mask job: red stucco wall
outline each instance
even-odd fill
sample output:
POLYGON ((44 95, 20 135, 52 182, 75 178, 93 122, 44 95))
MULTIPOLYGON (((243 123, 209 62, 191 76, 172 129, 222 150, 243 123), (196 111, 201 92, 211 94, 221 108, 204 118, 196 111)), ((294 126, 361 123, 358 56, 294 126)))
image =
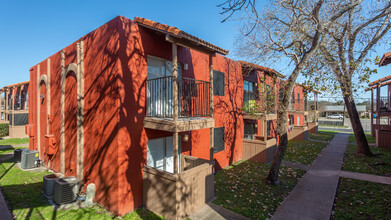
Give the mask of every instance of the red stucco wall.
MULTIPOLYGON (((146 145, 148 139, 173 135, 168 132, 144 129, 143 124, 143 119, 145 115, 145 87, 147 72, 146 57, 150 55, 171 60, 171 44, 164 40, 164 36, 159 36, 139 26, 128 19, 121 17, 117 17, 82 38, 84 42, 84 93, 84 184, 93 183, 97 184, 96 201, 116 214, 122 215, 142 205, 142 168, 146 162, 146 145)), ((215 70, 225 72, 225 97, 215 97, 215 127, 226 126, 226 143, 225 150, 215 154, 216 168, 224 167, 241 158, 241 150, 243 135, 243 121, 238 111, 242 105, 243 80, 240 65, 236 62, 221 56, 215 56, 213 60, 215 70)), ((54 135, 56 141, 55 152, 52 156, 45 155, 45 151, 41 150, 41 157, 50 168, 58 172, 60 171, 61 80, 60 51, 50 57, 50 91, 51 95, 49 124, 50 128, 49 134, 54 135)), ((76 175, 74 160, 76 153, 76 137, 74 116, 75 112, 75 86, 80 82, 71 75, 66 78, 65 125, 65 135, 66 175, 76 175)), ((188 63, 189 69, 183 71, 183 76, 204 80, 209 80, 208 55, 178 46, 178 57, 180 64, 188 63)), ((203 158, 209 159, 209 129, 188 132, 190 140, 182 143, 184 153, 203 158)), ((31 68, 30 77, 29 123, 34 125, 33 136, 30 140, 30 149, 37 149, 37 101, 40 93, 37 89, 37 65, 31 68)), ((63 49, 66 55, 65 66, 76 62, 76 42, 63 49)), ((40 75, 47 74, 47 59, 40 63, 40 75)), ((41 126, 45 126, 46 118, 41 116, 41 126)), ((44 140, 41 141, 43 147, 44 140)))

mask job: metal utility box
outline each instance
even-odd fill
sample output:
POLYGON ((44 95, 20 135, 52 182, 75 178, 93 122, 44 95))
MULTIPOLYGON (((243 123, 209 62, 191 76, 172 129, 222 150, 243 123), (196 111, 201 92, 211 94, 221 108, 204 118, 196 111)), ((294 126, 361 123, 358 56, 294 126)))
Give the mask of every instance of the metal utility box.
POLYGON ((60 204, 65 204, 70 203, 76 200, 76 198, 78 191, 78 181, 76 177, 70 176, 71 177, 67 177, 56 179, 54 183, 54 189, 53 194, 54 192, 54 196, 53 198, 55 203, 60 204))
POLYGON ((24 148, 20 149, 14 149, 14 161, 17 162, 21 162, 22 152, 24 151, 28 151, 28 149, 24 148))
POLYGON ((47 196, 52 196, 53 194, 54 184, 56 180, 62 177, 63 177, 63 175, 58 173, 53 174, 45 175, 43 178, 43 193, 47 196))
POLYGON ((39 152, 34 150, 30 151, 28 150, 26 151, 22 151, 21 162, 21 167, 24 169, 29 169, 38 167, 39 153, 39 152))

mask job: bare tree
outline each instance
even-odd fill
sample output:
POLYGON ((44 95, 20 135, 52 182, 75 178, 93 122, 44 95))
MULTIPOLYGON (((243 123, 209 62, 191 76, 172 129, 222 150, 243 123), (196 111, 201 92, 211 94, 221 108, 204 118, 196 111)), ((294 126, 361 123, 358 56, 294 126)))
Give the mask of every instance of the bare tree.
POLYGON ((306 67, 309 61, 323 43, 324 39, 323 35, 333 27, 335 21, 357 5, 361 1, 356 1, 349 3, 337 3, 320 0, 280 0, 270 1, 269 5, 258 11, 255 0, 228 0, 219 6, 224 11, 221 13, 227 15, 227 19, 231 18, 234 14, 240 11, 241 20, 243 23, 242 36, 238 42, 239 44, 240 55, 255 63, 259 63, 272 60, 282 62, 293 63, 292 71, 288 79, 283 85, 284 91, 283 96, 278 108, 276 132, 279 138, 277 150, 273 158, 273 162, 268 175, 266 181, 272 184, 278 184, 278 174, 281 162, 288 144, 287 129, 286 130, 288 108, 291 100, 291 95, 298 76, 306 67), (336 5, 337 10, 333 11, 328 10, 331 4, 336 5))
MULTIPOLYGON (((357 143, 357 154, 367 156, 373 156, 370 150, 358 114, 353 96, 355 91, 361 87, 363 82, 368 82, 369 76, 377 71, 368 68, 367 63, 371 61, 366 58, 376 45, 386 38, 391 26, 391 2, 388 0, 380 0, 376 1, 368 0, 357 5, 347 13, 337 19, 332 27, 325 30, 325 42, 320 47, 320 51, 317 55, 312 57, 311 65, 308 66, 307 71, 309 79, 309 84, 321 84, 324 90, 330 89, 334 91, 341 91, 351 123, 357 143), (328 86, 323 82, 331 82, 332 86, 328 86), (335 83, 335 79, 338 81, 339 85, 335 83)), ((346 0, 347 4, 352 0, 346 0)), ((332 6, 331 10, 337 9, 332 6)))

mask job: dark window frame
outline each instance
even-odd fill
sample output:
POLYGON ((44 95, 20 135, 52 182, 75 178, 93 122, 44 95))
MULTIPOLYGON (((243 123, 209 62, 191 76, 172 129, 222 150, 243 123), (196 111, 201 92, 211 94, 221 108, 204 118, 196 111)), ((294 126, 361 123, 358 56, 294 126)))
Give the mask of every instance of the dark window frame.
POLYGON ((267 122, 267 136, 270 136, 271 134, 271 122, 269 119, 267 122))
POLYGON ((213 95, 218 96, 225 96, 225 74, 224 72, 216 71, 218 70, 213 70, 213 95))
POLYGON ((214 141, 213 152, 214 154, 225 150, 225 127, 217 127, 219 128, 214 128, 214 141), (222 141, 219 136, 217 136, 222 134, 222 141))

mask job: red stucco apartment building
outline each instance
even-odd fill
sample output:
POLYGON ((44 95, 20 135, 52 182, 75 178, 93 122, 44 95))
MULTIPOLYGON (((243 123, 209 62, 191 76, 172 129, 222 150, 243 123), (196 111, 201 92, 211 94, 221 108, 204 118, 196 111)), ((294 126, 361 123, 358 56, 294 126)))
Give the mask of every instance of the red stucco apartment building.
MULTIPOLYGON (((69 176, 75 176, 86 186, 93 182, 97 187, 95 200, 117 215, 122 215, 138 207, 143 206, 169 218, 182 218, 190 214, 208 201, 212 200, 214 195, 214 172, 243 158, 249 158, 255 155, 244 156, 244 142, 249 123, 255 123, 243 119, 244 88, 245 64, 224 57, 228 51, 173 27, 142 18, 129 19, 119 16, 59 51, 30 69, 29 124, 26 131, 30 137, 29 148, 39 150, 41 159, 48 168, 69 176)), ((266 69, 266 75, 281 77, 274 70, 266 69)), ((274 126, 274 122, 268 122, 269 130, 274 126)), ((275 140, 274 132, 266 134, 275 140)), ((260 120, 257 127, 265 127, 260 120)), ((275 141, 268 146, 275 146, 275 141)), ((274 116, 268 120, 276 120, 274 116)))
POLYGON ((22 138, 26 137, 25 130, 25 125, 28 124, 28 91, 29 81, 22 82, 5 86, 0 89, 0 123, 9 123, 9 137, 14 138, 22 138))

